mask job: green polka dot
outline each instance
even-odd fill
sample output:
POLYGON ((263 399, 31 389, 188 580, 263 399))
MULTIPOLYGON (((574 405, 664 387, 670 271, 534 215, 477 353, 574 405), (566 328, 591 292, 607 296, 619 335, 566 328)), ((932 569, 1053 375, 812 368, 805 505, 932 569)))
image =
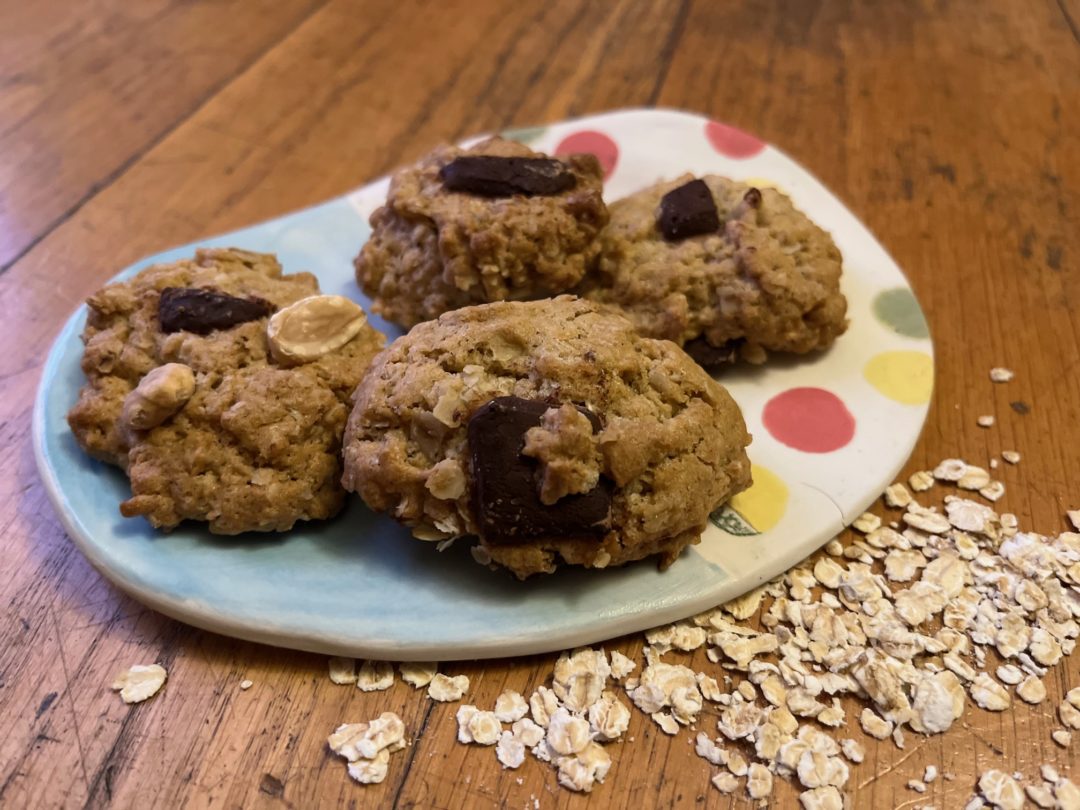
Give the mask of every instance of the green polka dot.
POLYGON ((874 298, 873 309, 876 317, 885 325, 902 335, 914 338, 929 338, 929 329, 923 313, 911 290, 907 288, 894 288, 880 293, 874 298))
POLYGON ((525 144, 532 143, 544 135, 548 128, 543 126, 538 126, 534 127, 528 127, 511 129, 503 131, 501 135, 504 139, 513 140, 525 144))

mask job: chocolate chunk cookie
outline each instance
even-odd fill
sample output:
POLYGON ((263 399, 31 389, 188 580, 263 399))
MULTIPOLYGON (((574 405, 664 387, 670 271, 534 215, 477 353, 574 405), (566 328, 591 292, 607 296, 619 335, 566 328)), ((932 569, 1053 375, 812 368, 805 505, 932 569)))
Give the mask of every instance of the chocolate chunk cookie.
POLYGON ((593 155, 574 155, 560 161, 542 156, 522 144, 493 137, 466 150, 444 146, 393 177, 386 203, 371 215, 372 235, 355 260, 357 282, 373 300, 375 312, 407 328, 459 307, 500 300, 518 300, 552 296, 575 286, 595 263, 599 248, 596 237, 609 219, 602 197, 602 169, 593 155))
POLYGON ((644 336, 673 340, 710 369, 717 367, 740 355, 751 362, 763 362, 768 352, 804 353, 826 348, 846 329, 846 301, 839 288, 842 256, 829 235, 798 210, 784 193, 768 188, 759 189, 721 177, 707 176, 697 181, 689 175, 651 186, 610 205, 611 224, 601 236, 602 252, 597 272, 587 277, 577 292, 604 307, 627 315, 644 336))
POLYGON ((728 393, 673 343, 639 337, 630 322, 581 299, 563 296, 535 302, 503 302, 463 308, 417 326, 378 355, 358 389, 344 440, 345 488, 356 492, 375 510, 389 512, 423 540, 442 540, 468 534, 480 537, 473 554, 483 561, 507 567, 520 577, 554 570, 559 562, 599 568, 657 555, 662 565, 670 564, 686 545, 698 542, 711 510, 751 482, 745 449, 750 441, 741 413, 728 393))
POLYGON ((231 250, 199 250, 194 259, 152 266, 130 280, 109 285, 89 298, 82 367, 88 380, 67 419, 82 449, 97 458, 126 469, 133 495, 120 506, 125 517, 144 516, 157 528, 170 529, 185 519, 206 521, 215 534, 287 530, 298 520, 330 518, 344 501, 339 456, 350 396, 384 339, 366 323, 359 307, 337 296, 320 296, 315 276, 305 273, 286 276, 274 256, 231 250))

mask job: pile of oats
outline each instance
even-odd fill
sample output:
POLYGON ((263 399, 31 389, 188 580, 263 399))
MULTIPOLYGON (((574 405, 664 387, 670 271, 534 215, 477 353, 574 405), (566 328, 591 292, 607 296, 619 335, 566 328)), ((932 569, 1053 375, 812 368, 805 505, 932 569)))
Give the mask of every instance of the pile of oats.
MULTIPOLYGON (((893 519, 864 514, 852 526, 861 536, 846 546, 834 539, 821 553, 747 595, 691 619, 646 632, 641 664, 617 652, 585 648, 563 653, 556 662, 550 686, 540 686, 528 697, 508 690, 490 708, 464 704, 457 709, 457 739, 463 744, 490 747, 504 768, 519 769, 529 754, 556 770, 561 786, 587 793, 606 778, 612 762, 605 745, 624 737, 634 706, 673 737, 690 727, 696 753, 718 768, 710 780, 717 790, 766 801, 778 776, 798 782, 803 810, 840 810, 852 765, 864 761, 863 743, 831 734, 848 720, 840 698, 853 695, 863 702, 858 721, 865 735, 905 747, 907 734, 930 735, 946 732, 971 703, 986 711, 1003 712, 1017 700, 1034 705, 1046 701, 1046 672, 1073 652, 1080 629, 1080 532, 1048 536, 1020 531, 1014 514, 997 514, 991 506, 1005 491, 986 469, 951 458, 888 488, 883 499, 893 519), (944 484, 979 495, 979 500, 948 493, 940 506, 923 505, 914 496, 944 484), (703 648, 715 670, 701 673, 678 662, 677 656, 703 648), (705 731, 705 716, 717 718, 714 729, 705 731), (760 614, 760 630, 746 620, 760 614)), ((981 777, 975 802, 1018 808, 1027 799, 1044 807, 1076 807, 1077 786, 1054 773, 1041 784, 1021 787, 1017 776, 989 770, 981 777)), ((401 676, 439 700, 459 700, 469 687, 427 665, 404 664, 401 676)), ((368 662, 356 673, 331 661, 333 679, 379 690, 393 683, 393 667, 368 662)), ((1054 741, 1066 747, 1080 724, 1080 691, 1077 687, 1060 703, 1054 741)), ((908 788, 922 794, 939 774, 931 765, 908 788)), ((1080 512, 1068 514, 1080 530, 1080 512)))

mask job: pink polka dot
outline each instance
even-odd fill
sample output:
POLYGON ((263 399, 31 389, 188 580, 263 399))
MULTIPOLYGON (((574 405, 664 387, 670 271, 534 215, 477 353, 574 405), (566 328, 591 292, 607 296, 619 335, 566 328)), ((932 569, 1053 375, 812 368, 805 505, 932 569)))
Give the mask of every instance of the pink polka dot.
POLYGON ((764 149, 765 143, 753 136, 737 128, 715 121, 711 121, 706 124, 705 133, 713 148, 722 154, 730 158, 741 159, 752 157, 764 149))
POLYGON ((556 156, 563 156, 574 153, 590 153, 596 156, 600 163, 604 173, 605 180, 609 178, 615 169, 619 155, 619 150, 615 142, 608 136, 598 131, 584 130, 567 135, 558 145, 555 150, 556 156))
POLYGON ((766 428, 773 437, 784 444, 801 451, 813 453, 828 453, 842 448, 852 440, 855 430, 855 419, 841 400, 834 394, 821 388, 809 387, 801 387, 788 390, 772 398, 765 406, 762 419, 766 428))

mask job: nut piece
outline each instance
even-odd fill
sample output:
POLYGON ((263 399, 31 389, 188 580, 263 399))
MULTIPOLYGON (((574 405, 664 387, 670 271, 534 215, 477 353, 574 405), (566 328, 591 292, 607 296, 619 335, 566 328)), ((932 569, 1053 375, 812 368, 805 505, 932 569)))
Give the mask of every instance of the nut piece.
POLYGON ((165 669, 156 663, 149 665, 135 665, 116 677, 111 687, 115 691, 119 691, 124 703, 130 704, 144 701, 156 694, 165 682, 167 674, 165 669))
POLYGON ((343 346, 355 337, 366 323, 366 316, 361 307, 343 296, 331 295, 317 295, 302 299, 280 310, 271 317, 267 325, 267 336, 272 356, 277 362, 299 364, 312 361, 343 346))
POLYGON ((142 378, 136 388, 124 398, 120 422, 131 430, 149 430, 161 424, 180 410, 195 392, 195 380, 193 371, 188 366, 177 363, 168 363, 154 369, 142 378))

